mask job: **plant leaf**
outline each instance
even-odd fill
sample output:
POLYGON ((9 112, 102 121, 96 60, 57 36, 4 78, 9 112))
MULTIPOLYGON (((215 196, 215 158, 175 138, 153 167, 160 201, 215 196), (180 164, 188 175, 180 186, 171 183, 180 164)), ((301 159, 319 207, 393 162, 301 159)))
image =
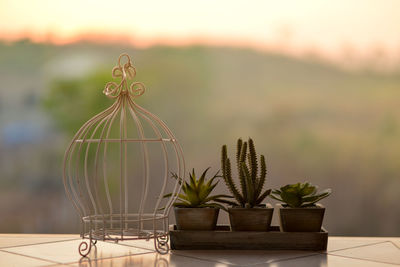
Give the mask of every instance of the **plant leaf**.
MULTIPOLYGON (((227 156, 227 146, 223 144, 221 151, 221 163, 222 175, 225 183, 228 189, 235 198, 238 204, 239 205, 240 205, 242 198, 242 197, 237 190, 236 186, 233 181, 232 179, 231 172, 231 168, 229 159, 227 156)), ((238 140, 238 144, 239 146, 240 139, 238 140)), ((241 148, 241 143, 240 146, 241 148)))
POLYGON ((196 206, 200 204, 200 202, 198 196, 196 192, 192 187, 188 187, 187 190, 186 194, 186 198, 187 198, 191 205, 196 206))
POLYGON ((192 173, 189 173, 190 181, 190 187, 195 188, 197 187, 196 181, 196 177, 194 167, 192 170, 192 173))
POLYGON ((179 177, 178 176, 176 173, 171 172, 171 177, 179 181, 178 182, 181 186, 182 182, 182 179, 179 177))
POLYGON ((255 194, 257 199, 261 193, 265 183, 266 177, 266 166, 265 159, 264 155, 261 155, 260 158, 261 169, 260 170, 260 175, 259 179, 257 179, 256 188, 256 192, 255 194))
POLYGON ((243 175, 245 179, 246 183, 247 195, 246 203, 251 204, 249 205, 254 206, 255 202, 254 197, 254 185, 252 180, 251 175, 248 169, 246 164, 243 161, 242 163, 242 169, 243 175))
MULTIPOLYGON (((240 166, 240 161, 241 151, 243 143, 242 139, 240 137, 237 141, 236 159, 237 163, 236 161, 237 166, 240 166)), ((240 171, 240 167, 238 167, 238 171, 240 171)))
POLYGON ((226 177, 224 174, 225 181, 228 187, 228 188, 237 201, 238 201, 239 205, 243 204, 243 198, 238 191, 235 184, 234 183, 231 176, 231 167, 229 158, 227 158, 226 161, 226 177))
POLYGON ((271 194, 271 195, 268 196, 271 198, 277 200, 281 202, 285 202, 280 198, 278 198, 278 197, 271 194))
POLYGON ((304 183, 299 193, 299 195, 304 196, 315 194, 317 190, 316 191, 316 187, 309 184, 310 183, 304 183))
POLYGON ((198 206, 200 208, 210 207, 211 208, 219 208, 224 210, 227 211, 227 210, 224 206, 217 203, 211 203, 207 204, 203 204, 198 206))
POLYGON ((269 194, 270 196, 271 190, 272 189, 267 189, 256 201, 255 205, 259 205, 269 194))
POLYGON ((251 176, 253 184, 256 184, 256 182, 258 171, 258 167, 256 151, 254 143, 252 139, 250 137, 248 140, 249 149, 249 153, 250 157, 249 156, 250 170, 251 176))
POLYGON ((282 191, 280 197, 281 195, 282 200, 291 207, 300 207, 302 203, 301 202, 301 198, 295 193, 293 193, 293 190, 289 190, 291 191, 282 191))
POLYGON ((211 168, 209 166, 202 174, 198 182, 197 181, 197 186, 198 188, 202 186, 204 182, 206 175, 207 171, 211 168))
POLYGON ((217 195, 211 196, 205 199, 206 200, 202 203, 206 203, 210 201, 217 201, 218 199, 227 198, 232 198, 231 196, 220 194, 221 195, 217 195))
POLYGON ((302 198, 303 205, 313 204, 327 197, 331 194, 331 190, 329 189, 327 189, 323 191, 316 195, 310 196, 311 197, 306 197, 302 198))
POLYGON ((216 186, 217 186, 218 182, 208 187, 204 186, 201 188, 200 189, 199 194, 198 192, 199 199, 201 203, 205 203, 205 200, 208 196, 213 190, 216 186))
POLYGON ((280 195, 281 193, 281 191, 279 190, 272 190, 272 194, 275 194, 280 195))
POLYGON ((216 199, 213 201, 217 202, 227 204, 234 206, 238 206, 238 203, 236 202, 224 199, 216 199))
POLYGON ((190 204, 191 203, 182 202, 176 202, 172 205, 175 207, 189 207, 193 208, 196 207, 190 204))
POLYGON ((220 178, 224 176, 219 175, 219 170, 218 170, 213 177, 209 179, 206 185, 208 187, 209 185, 210 187, 212 183, 216 178, 220 178))
POLYGON ((242 170, 242 163, 244 163, 245 164, 247 152, 247 142, 243 142, 241 150, 240 158, 239 159, 239 163, 237 167, 238 169, 239 180, 241 188, 243 199, 243 204, 247 202, 248 202, 247 190, 246 185, 246 179, 242 170))

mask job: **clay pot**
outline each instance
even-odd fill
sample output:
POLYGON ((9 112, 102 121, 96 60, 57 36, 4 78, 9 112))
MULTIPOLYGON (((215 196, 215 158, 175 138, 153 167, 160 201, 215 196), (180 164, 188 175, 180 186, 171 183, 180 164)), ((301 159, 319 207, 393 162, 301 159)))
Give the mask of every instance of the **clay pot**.
POLYGON ((284 232, 320 232, 324 216, 325 209, 322 205, 318 204, 314 207, 296 208, 284 207, 280 204, 276 204, 279 212, 280 230, 284 232))
POLYGON ((273 211, 273 207, 269 204, 265 205, 252 208, 245 208, 233 207, 228 209, 230 222, 232 231, 268 231, 270 227, 273 211))
POLYGON ((175 216, 176 220, 177 230, 206 230, 211 231, 215 230, 219 212, 219 208, 186 208, 174 207, 175 216))

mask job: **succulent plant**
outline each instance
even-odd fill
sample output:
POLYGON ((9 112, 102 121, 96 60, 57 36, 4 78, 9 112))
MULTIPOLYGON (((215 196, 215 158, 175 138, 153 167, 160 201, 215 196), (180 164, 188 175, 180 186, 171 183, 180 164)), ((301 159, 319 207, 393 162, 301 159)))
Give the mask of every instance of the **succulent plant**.
POLYGON ((239 206, 247 208, 252 208, 261 204, 261 202, 271 193, 271 188, 262 192, 266 179, 266 167, 265 158, 262 154, 260 157, 260 172, 258 166, 257 156, 253 140, 249 137, 248 142, 244 142, 239 138, 237 142, 236 162, 237 164, 238 176, 240 184, 240 190, 238 190, 234 180, 232 179, 231 162, 227 155, 227 145, 222 145, 221 166, 224 180, 229 190, 232 194, 236 201, 236 202, 231 201, 225 202, 234 206, 239 206))
MULTIPOLYGON (((175 207, 196 208, 204 208, 206 207, 226 209, 223 205, 218 203, 225 203, 230 202, 225 198, 232 198, 231 196, 222 194, 210 196, 211 191, 212 192, 219 182, 220 181, 215 181, 216 178, 220 178, 219 171, 212 177, 207 180, 206 175, 210 167, 208 167, 197 180, 194 168, 191 173, 189 172, 190 177, 189 182, 185 181, 175 173, 172 174, 172 177, 178 180, 179 184, 182 184, 182 191, 177 196, 176 202, 173 204, 175 207)), ((165 197, 169 197, 172 195, 171 193, 164 196, 165 197)))
POLYGON ((331 189, 327 189, 317 194, 318 187, 306 182, 306 183, 289 184, 280 188, 280 190, 273 190, 270 197, 276 200, 283 202, 286 206, 294 208, 303 207, 310 207, 315 206, 315 203, 328 196, 331 194, 331 189))

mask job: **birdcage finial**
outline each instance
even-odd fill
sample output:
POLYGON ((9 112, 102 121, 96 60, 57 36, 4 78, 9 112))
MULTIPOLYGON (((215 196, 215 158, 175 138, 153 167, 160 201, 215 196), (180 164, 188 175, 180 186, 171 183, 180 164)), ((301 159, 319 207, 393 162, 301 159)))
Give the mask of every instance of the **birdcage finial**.
POLYGON ((136 70, 132 63, 130 58, 128 54, 124 53, 119 56, 118 61, 118 65, 112 69, 112 78, 121 78, 121 82, 118 84, 115 82, 109 82, 107 83, 103 92, 107 97, 111 98, 115 98, 119 97, 123 93, 128 93, 130 97, 135 98, 141 96, 145 91, 145 87, 143 83, 139 82, 134 82, 128 85, 128 80, 132 80, 136 75, 136 70), (126 59, 127 63, 123 63, 124 59, 126 59))

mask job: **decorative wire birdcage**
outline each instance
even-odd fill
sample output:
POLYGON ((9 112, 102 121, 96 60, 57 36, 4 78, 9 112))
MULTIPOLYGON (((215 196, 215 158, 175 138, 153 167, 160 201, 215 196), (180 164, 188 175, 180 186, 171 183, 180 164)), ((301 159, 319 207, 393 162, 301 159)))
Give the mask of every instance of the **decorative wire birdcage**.
POLYGON ((168 215, 182 184, 177 180, 169 178, 172 171, 180 177, 184 177, 185 163, 182 150, 174 135, 162 120, 137 104, 134 100, 145 92, 145 86, 139 82, 127 83, 137 75, 130 58, 127 54, 121 54, 118 60, 118 65, 112 69, 112 77, 121 79, 120 83, 112 82, 107 83, 103 92, 106 96, 116 100, 111 106, 88 121, 80 128, 73 138, 65 153, 64 161, 63 180, 67 195, 72 202, 81 219, 81 233, 82 241, 78 248, 81 255, 86 256, 90 253, 91 247, 99 240, 105 241, 111 240, 116 242, 126 240, 147 239, 154 239, 154 247, 159 253, 166 254, 169 250, 168 239, 168 215))

